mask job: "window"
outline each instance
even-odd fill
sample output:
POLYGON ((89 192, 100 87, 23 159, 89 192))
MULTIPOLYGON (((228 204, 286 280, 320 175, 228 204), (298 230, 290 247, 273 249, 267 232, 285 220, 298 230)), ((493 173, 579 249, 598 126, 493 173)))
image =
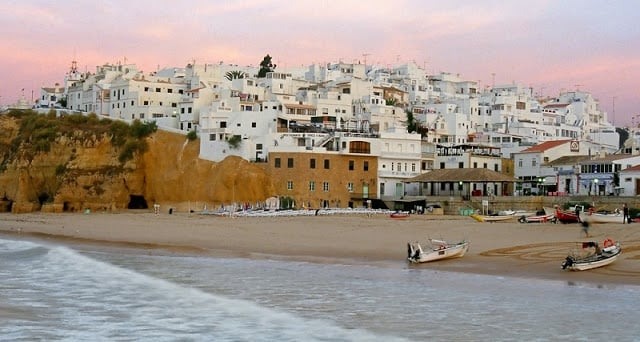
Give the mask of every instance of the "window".
POLYGON ((170 88, 168 89, 167 90, 168 93, 173 93, 173 89, 170 88))
POLYGON ((161 92, 161 88, 155 88, 156 93, 157 92, 161 92))
POLYGON ((226 121, 221 121, 220 124, 220 128, 226 128, 227 126, 227 125, 226 121))
POLYGON ((292 158, 288 158, 287 161, 287 167, 289 168, 293 168, 294 166, 294 159, 292 158))
POLYGON ((315 181, 309 181, 309 191, 315 191, 315 181))
POLYGON ((353 171, 354 169, 354 164, 355 164, 354 160, 349 160, 349 166, 348 166, 350 171, 353 171))
POLYGON ((325 192, 329 192, 329 182, 325 181, 324 183, 323 181, 323 191, 325 192))
POLYGON ((330 160, 326 159, 324 161, 324 169, 330 169, 330 160))
POLYGON ((411 171, 414 172, 416 171, 416 165, 417 164, 413 163, 411 165, 411 171))
POLYGON ((148 100, 144 100, 146 101, 143 101, 143 105, 148 106, 149 105, 149 101, 148 100))
POLYGON ((347 188, 348 192, 353 192, 354 190, 354 184, 353 182, 349 182, 347 185, 347 188))
POLYGON ((440 169, 445 169, 445 163, 444 162, 440 162, 440 169))
POLYGON ((312 169, 315 169, 316 167, 316 161, 313 157, 311 160, 310 158, 310 166, 308 166, 312 169))
POLYGON ((498 164, 495 164, 494 167, 494 171, 499 171, 498 168, 498 164))
POLYGON ((364 161, 363 164, 363 169, 364 171, 368 171, 369 169, 369 165, 368 161, 364 161))
POLYGON ((459 168, 464 168, 464 162, 459 162, 458 165, 459 168))
POLYGON ((256 128, 257 127, 257 123, 256 122, 252 122, 251 126, 252 128, 256 128))
POLYGON ((262 150, 263 148, 263 144, 259 143, 260 144, 256 144, 256 150, 262 150))
POLYGON ((293 181, 287 181, 287 190, 293 190, 293 181))
POLYGON ((474 162, 473 164, 473 168, 477 168, 477 162, 474 162))
POLYGON ((523 167, 523 161, 524 160, 520 159, 518 161, 518 167, 523 167))
POLYGON ((537 161, 534 157, 534 159, 532 159, 531 165, 532 167, 536 167, 537 163, 537 161))
MULTIPOLYGON (((281 159, 279 158, 275 158, 274 167, 276 168, 280 168, 281 166, 281 159)), ((214 138, 213 140, 215 140, 214 138)))
POLYGON ((488 167, 487 163, 483 163, 483 168, 486 169, 487 169, 487 165, 488 167))

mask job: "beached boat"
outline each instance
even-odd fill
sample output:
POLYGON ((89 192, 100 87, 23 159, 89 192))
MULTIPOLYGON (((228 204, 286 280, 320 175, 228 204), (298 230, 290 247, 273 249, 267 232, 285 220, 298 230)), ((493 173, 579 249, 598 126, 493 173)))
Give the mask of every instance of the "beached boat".
POLYGON ((401 219, 408 218, 410 214, 408 213, 410 212, 402 211, 397 211, 390 214, 390 217, 396 219, 401 219))
POLYGON ((529 216, 534 215, 537 213, 535 211, 521 210, 502 210, 497 212, 498 215, 503 215, 507 216, 508 215, 518 217, 518 218, 522 216, 529 216))
POLYGON ((429 239, 429 246, 423 250, 422 246, 417 242, 407 244, 407 257, 409 262, 414 263, 422 263, 451 258, 458 258, 464 256, 469 247, 469 242, 464 240, 452 244, 442 240, 429 239))
POLYGON ((512 220, 518 217, 517 216, 509 215, 487 215, 473 214, 469 216, 479 222, 495 222, 511 220, 512 220))
POLYGON ((624 223, 623 213, 617 212, 609 213, 589 212, 580 212, 579 218, 582 222, 595 223, 624 223))
POLYGON ((543 213, 545 214, 540 214, 529 216, 521 216, 518 220, 518 222, 523 223, 540 223, 553 222, 553 223, 557 222, 557 220, 555 216, 555 213, 543 213))
POLYGON ((582 251, 570 253, 562 264, 561 267, 568 270, 577 271, 587 270, 608 265, 615 261, 618 258, 622 251, 621 247, 619 242, 616 242, 611 239, 606 239, 603 243, 603 248, 600 247, 597 242, 582 242, 582 251), (585 255, 584 250, 589 250, 585 255))
POLYGON ((563 210, 557 207, 555 211, 555 216, 559 222, 564 223, 577 223, 581 222, 579 215, 574 211, 563 210))

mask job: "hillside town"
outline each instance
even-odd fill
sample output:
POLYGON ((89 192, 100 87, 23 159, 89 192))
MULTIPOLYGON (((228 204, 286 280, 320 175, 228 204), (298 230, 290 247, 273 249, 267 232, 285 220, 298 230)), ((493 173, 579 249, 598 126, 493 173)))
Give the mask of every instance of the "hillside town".
POLYGON ((101 117, 130 122, 134 120, 155 121, 160 129, 185 135, 196 134, 200 144, 200 158, 216 162, 235 156, 264 165, 278 175, 274 182, 278 197, 290 199, 295 207, 393 207, 392 202, 423 203, 428 196, 601 196, 634 196, 640 193, 640 157, 636 135, 615 128, 592 94, 578 89, 549 96, 521 84, 483 84, 452 73, 429 74, 415 63, 383 67, 359 62, 315 64, 306 67, 282 69, 271 63, 271 56, 266 55, 259 67, 219 63, 207 64, 190 63, 185 66, 160 69, 143 73, 135 64, 117 63, 97 66, 94 72, 79 72, 76 61, 72 62, 62 84, 41 88, 40 96, 32 103, 23 100, 14 107, 47 111, 94 113, 101 117))

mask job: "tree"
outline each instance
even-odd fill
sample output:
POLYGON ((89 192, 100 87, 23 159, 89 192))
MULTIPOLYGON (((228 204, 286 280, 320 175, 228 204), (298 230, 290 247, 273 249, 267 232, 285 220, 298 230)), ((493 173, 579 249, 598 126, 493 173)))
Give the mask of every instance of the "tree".
POLYGON ((268 72, 272 72, 276 69, 276 65, 272 63, 272 58, 268 53, 263 59, 263 60, 260 64, 260 69, 258 73, 258 78, 264 78, 268 72))
POLYGON ((427 136, 428 132, 428 128, 422 124, 422 123, 415 119, 414 115, 413 114, 410 110, 406 110, 407 120, 407 128, 408 132, 415 132, 420 134, 421 138, 425 138, 427 136))
POLYGON ((232 71, 230 71, 225 74, 225 78, 229 80, 230 81, 234 79, 243 79, 246 75, 244 72, 236 70, 232 71))
POLYGON ((65 97, 61 97, 57 102, 62 108, 66 108, 67 106, 67 100, 66 95, 65 97))

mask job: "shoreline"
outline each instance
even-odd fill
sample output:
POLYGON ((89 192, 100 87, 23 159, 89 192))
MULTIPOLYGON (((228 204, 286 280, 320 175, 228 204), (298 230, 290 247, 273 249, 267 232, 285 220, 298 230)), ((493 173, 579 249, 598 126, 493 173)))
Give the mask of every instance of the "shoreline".
POLYGON ((227 257, 263 258, 325 263, 367 264, 388 267, 400 267, 562 281, 572 284, 578 283, 640 286, 640 224, 593 224, 589 230, 591 237, 585 238, 580 224, 520 223, 515 220, 507 222, 483 223, 464 216, 413 215, 400 221, 383 214, 366 215, 352 214, 319 216, 223 217, 193 213, 156 214, 145 211, 126 211, 128 212, 83 214, 71 213, 56 214, 42 213, 16 214, 0 213, 0 231, 12 236, 21 236, 39 240, 50 240, 70 246, 117 247, 156 251, 160 253, 227 257), (571 249, 585 241, 601 241, 608 237, 621 241, 623 253, 620 258, 609 266, 587 271, 573 272, 562 270, 560 265, 571 249), (406 263, 406 243, 416 241, 425 243, 428 237, 452 241, 466 239, 470 241, 470 250, 463 258, 413 265, 406 263))

